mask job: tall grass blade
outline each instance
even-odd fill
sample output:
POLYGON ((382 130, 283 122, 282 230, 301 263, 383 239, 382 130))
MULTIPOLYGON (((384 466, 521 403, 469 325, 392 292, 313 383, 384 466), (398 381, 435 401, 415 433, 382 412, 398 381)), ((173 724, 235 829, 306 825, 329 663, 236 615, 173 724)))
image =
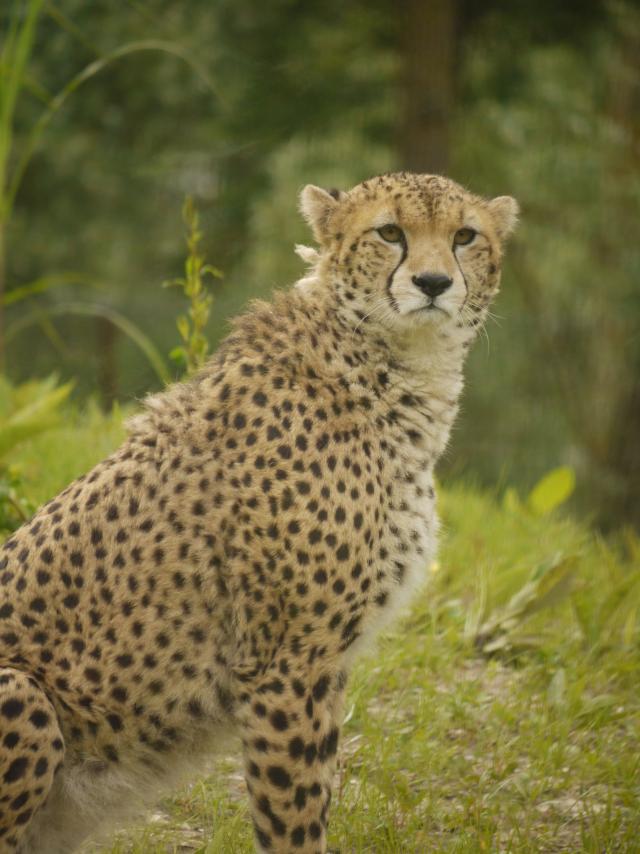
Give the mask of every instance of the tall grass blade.
POLYGON ((33 281, 13 289, 2 296, 5 307, 65 285, 83 285, 100 290, 108 290, 107 286, 103 283, 89 278, 81 273, 70 272, 59 274, 53 274, 41 277, 33 281))
POLYGON ((2 79, 0 87, 0 222, 5 222, 11 208, 10 196, 5 193, 8 163, 13 136, 13 118, 17 99, 24 80, 25 69, 32 48, 36 25, 44 0, 30 0, 26 4, 16 1, 13 5, 10 27, 2 49, 1 58, 1 69, 2 79))
MULTIPOLYGON (((123 332, 143 352, 154 371, 163 384, 167 384, 172 380, 163 358, 149 337, 135 324, 123 315, 110 307, 94 304, 78 302, 63 302, 47 308, 47 315, 74 315, 87 316, 106 319, 123 332)), ((12 324, 7 330, 6 338, 7 344, 21 332, 41 321, 41 314, 32 312, 12 324)))
POLYGON ((219 101, 223 100, 217 88, 205 70, 194 59, 185 48, 173 43, 159 40, 141 40, 123 45, 89 64, 70 80, 58 94, 54 96, 48 107, 42 114, 33 128, 18 159, 6 196, 7 209, 10 210, 25 171, 46 127, 72 94, 84 84, 119 59, 134 54, 148 51, 166 53, 184 61, 213 93, 219 101))

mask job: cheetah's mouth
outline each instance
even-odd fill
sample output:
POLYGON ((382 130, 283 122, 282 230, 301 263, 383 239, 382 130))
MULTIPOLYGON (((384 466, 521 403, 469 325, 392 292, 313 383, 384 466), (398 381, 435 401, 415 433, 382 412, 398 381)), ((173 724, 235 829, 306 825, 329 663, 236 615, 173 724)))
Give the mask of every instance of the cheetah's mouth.
POLYGON ((447 310, 436 304, 435 300, 431 298, 430 302, 411 311, 410 314, 417 314, 424 313, 428 314, 436 312, 440 312, 449 318, 450 314, 447 310))

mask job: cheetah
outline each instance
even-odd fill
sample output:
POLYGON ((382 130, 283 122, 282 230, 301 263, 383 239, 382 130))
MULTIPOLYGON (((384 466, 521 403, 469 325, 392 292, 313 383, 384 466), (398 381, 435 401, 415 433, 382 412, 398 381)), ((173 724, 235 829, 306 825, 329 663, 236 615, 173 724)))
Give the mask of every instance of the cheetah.
POLYGON ((341 193, 307 185, 299 203, 319 248, 299 250, 312 266, 297 285, 249 308, 198 375, 147 399, 120 448, 52 500, 3 544, 0 561, 0 852, 64 854, 143 808, 161 790, 196 772, 231 732, 239 733, 258 851, 323 854, 347 677, 356 652, 371 647, 374 635, 415 594, 435 553, 437 533, 433 473, 456 415, 465 356, 498 289, 503 247, 517 220, 517 202, 508 196, 484 200, 444 177, 397 173, 374 178, 341 193))

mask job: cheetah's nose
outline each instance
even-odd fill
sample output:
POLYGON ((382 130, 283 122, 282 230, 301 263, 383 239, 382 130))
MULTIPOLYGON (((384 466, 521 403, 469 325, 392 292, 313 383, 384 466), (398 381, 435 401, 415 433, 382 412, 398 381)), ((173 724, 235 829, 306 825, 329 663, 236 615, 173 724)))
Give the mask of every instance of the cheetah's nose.
POLYGON ((412 281, 424 294, 433 298, 437 297, 450 287, 452 283, 452 279, 444 274, 422 273, 424 274, 412 276, 412 281))

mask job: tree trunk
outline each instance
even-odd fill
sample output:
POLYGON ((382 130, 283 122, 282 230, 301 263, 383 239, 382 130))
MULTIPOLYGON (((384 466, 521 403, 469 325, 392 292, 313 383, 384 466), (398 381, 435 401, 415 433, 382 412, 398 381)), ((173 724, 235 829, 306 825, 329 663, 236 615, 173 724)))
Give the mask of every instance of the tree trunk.
POLYGON ((97 338, 99 366, 98 384, 103 405, 107 412, 111 409, 116 399, 118 390, 116 356, 115 348, 117 332, 116 328, 107 318, 97 318, 97 338))
POLYGON ((425 173, 446 173, 448 165, 450 125, 455 101, 456 75, 458 0, 404 0, 401 49, 404 61, 402 85, 403 101, 400 120, 398 145, 401 167, 406 170, 425 173))
MULTIPOLYGON (((621 361, 617 373, 618 382, 623 387, 618 399, 607 446, 607 459, 599 461, 609 473, 613 486, 606 503, 605 522, 616 526, 625 523, 640 527, 640 348, 637 337, 637 314, 622 318, 622 330, 611 350, 618 353, 621 361), (626 342, 626 347, 622 350, 622 342, 626 342)), ((627 179, 633 181, 640 166, 640 84, 637 73, 638 58, 640 50, 640 12, 631 4, 622 4, 618 9, 618 30, 620 39, 617 56, 613 59, 610 80, 609 115, 617 127, 622 129, 629 144, 623 149, 624 155, 615 166, 618 185, 624 188, 627 179)), ((638 214, 629 195, 623 194, 623 202, 620 206, 620 215, 629 222, 633 222, 638 214)))

